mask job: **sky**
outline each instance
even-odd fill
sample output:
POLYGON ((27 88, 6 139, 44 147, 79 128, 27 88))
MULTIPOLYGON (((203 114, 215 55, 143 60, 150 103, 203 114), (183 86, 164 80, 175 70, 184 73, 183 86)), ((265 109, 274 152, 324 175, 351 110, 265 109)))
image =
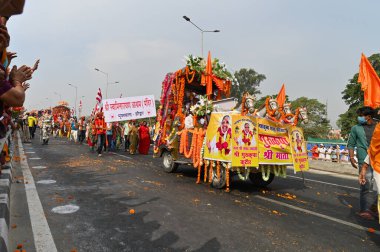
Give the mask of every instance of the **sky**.
POLYGON ((204 30, 220 29, 221 33, 204 33, 204 54, 211 50, 211 55, 226 63, 228 69, 233 72, 243 68, 251 68, 267 77, 259 86, 263 96, 277 94, 284 82, 287 94, 291 100, 303 96, 328 104, 328 116, 334 129, 338 115, 347 111, 347 106, 341 99, 343 90, 348 82, 358 70, 361 52, 368 56, 379 52, 378 13, 380 2, 376 0, 317 0, 213 0, 133 0, 27 0, 23 14, 10 18, 8 25, 11 41, 9 51, 17 52, 19 57, 11 63, 18 65, 33 65, 36 59, 41 59, 40 67, 30 82, 31 87, 27 92, 25 107, 29 109, 38 109, 56 105, 60 98, 74 107, 76 90, 69 83, 77 87, 77 103, 82 100, 84 114, 89 114, 94 106, 97 91, 100 87, 105 98, 107 84, 105 75, 93 69, 97 68, 108 74, 110 83, 116 81, 120 83, 108 85, 108 98, 147 95, 153 94, 159 100, 162 82, 166 73, 175 71, 185 66, 184 56, 189 55, 201 55, 201 32, 181 17, 185 15, 204 30))

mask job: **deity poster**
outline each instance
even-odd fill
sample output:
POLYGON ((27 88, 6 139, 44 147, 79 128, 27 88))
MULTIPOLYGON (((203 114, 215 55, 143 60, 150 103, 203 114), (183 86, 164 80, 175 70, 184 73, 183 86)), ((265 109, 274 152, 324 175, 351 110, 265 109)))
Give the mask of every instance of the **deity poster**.
POLYGON ((291 147, 293 158, 293 164, 295 172, 301 171, 305 171, 309 169, 308 157, 305 140, 304 141, 303 131, 301 128, 295 127, 294 126, 289 129, 289 137, 291 140, 291 147))
POLYGON ((232 154, 232 147, 231 143, 232 137, 232 116, 228 113, 212 113, 207 129, 206 134, 206 146, 204 146, 204 157, 205 159, 221 161, 227 162, 231 162, 232 154))
POLYGON ((258 167, 259 162, 258 155, 258 151, 257 140, 258 136, 257 125, 257 120, 255 117, 251 117, 238 115, 232 115, 232 167, 258 167))

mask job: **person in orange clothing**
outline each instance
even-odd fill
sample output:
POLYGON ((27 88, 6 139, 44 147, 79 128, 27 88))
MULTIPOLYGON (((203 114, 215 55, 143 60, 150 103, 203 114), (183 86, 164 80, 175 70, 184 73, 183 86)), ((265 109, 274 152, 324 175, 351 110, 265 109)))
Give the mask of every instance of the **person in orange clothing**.
POLYGON ((103 147, 105 144, 106 124, 104 120, 103 113, 104 112, 100 112, 97 114, 97 118, 95 120, 95 126, 97 138, 97 142, 98 146, 97 151, 99 157, 102 156, 102 151, 103 147))
POLYGON ((318 147, 319 146, 315 144, 311 150, 312 154, 312 159, 314 160, 318 160, 319 154, 318 147))
POLYGON ((368 154, 363 163, 359 177, 359 184, 364 185, 367 183, 371 183, 371 178, 368 178, 367 168, 368 169, 370 165, 373 169, 373 176, 375 183, 378 195, 377 200, 377 209, 373 208, 371 209, 371 213, 373 217, 378 218, 378 214, 380 211, 380 124, 378 123, 373 133, 373 134, 368 151, 368 154))

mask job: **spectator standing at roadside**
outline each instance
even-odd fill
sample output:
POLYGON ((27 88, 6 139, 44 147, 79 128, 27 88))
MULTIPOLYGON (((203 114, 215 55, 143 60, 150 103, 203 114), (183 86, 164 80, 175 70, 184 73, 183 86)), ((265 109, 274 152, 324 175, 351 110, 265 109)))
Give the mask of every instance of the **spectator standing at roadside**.
POLYGON ((319 154, 318 149, 318 145, 314 145, 312 149, 311 148, 312 155, 312 159, 314 160, 318 160, 319 154))
POLYGON ((333 146, 329 146, 326 151, 326 153, 325 157, 326 161, 331 161, 332 147, 333 146))
MULTIPOLYGON (((365 159, 367 155, 367 152, 376 124, 373 119, 374 111, 371 107, 365 106, 357 110, 358 119, 358 124, 352 127, 349 138, 347 148, 348 146, 350 160, 351 164, 355 169, 359 169, 359 175, 360 173, 365 159), (355 159, 355 152, 354 154, 355 146, 357 150, 356 152, 357 162, 355 159)), ((371 192, 370 194, 370 190, 372 186, 371 182, 373 177, 373 170, 371 166, 369 166, 366 172, 366 179, 367 183, 360 185, 360 212, 357 214, 361 217, 367 219, 373 219, 371 208, 376 204, 376 197, 374 200, 371 192)))
POLYGON ((323 160, 324 161, 325 159, 326 149, 323 144, 320 144, 320 146, 318 150, 319 154, 319 160, 323 160))

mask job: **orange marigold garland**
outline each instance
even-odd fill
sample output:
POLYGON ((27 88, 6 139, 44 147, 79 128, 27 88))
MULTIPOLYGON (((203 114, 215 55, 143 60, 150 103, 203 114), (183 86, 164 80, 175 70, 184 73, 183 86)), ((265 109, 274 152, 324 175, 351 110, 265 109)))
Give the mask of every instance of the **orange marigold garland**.
POLYGON ((277 122, 275 121, 279 121, 274 117, 276 111, 270 109, 269 106, 269 102, 270 98, 268 97, 267 96, 265 103, 266 111, 268 115, 268 116, 271 120, 277 122))
POLYGON ((189 131, 189 132, 193 134, 193 135, 191 146, 189 151, 186 149, 188 149, 187 147, 187 143, 188 139, 187 134, 188 131, 185 131, 186 132, 185 141, 186 142, 184 146, 184 154, 186 158, 191 158, 193 153, 196 139, 197 138, 193 136, 195 135, 196 135, 195 131, 189 131))
POLYGON ((229 180, 230 173, 229 175, 230 171, 229 166, 228 164, 225 171, 226 173, 226 190, 224 191, 229 192, 230 192, 230 187, 229 189, 230 185, 230 178, 229 180))
MULTIPOLYGON (((200 163, 198 166, 198 167, 197 181, 195 182, 198 184, 200 184, 200 178, 202 165, 200 163)), ((206 167, 206 164, 205 165, 206 167)))
POLYGON ((215 162, 212 162, 212 165, 210 165, 209 174, 208 183, 211 183, 212 181, 213 174, 214 168, 216 164, 215 162))
POLYGON ((192 83, 195 77, 195 70, 190 71, 189 67, 187 65, 185 71, 186 75, 186 79, 189 84, 192 83), (193 75, 190 77, 189 79, 189 75, 193 75))
POLYGON ((295 120, 294 118, 293 126, 296 126, 298 123, 299 118, 300 110, 298 107, 294 116, 295 120))
POLYGON ((220 161, 217 161, 217 177, 219 181, 220 179, 220 161))
MULTIPOLYGON (((208 166, 208 165, 205 165, 204 174, 204 182, 205 184, 207 180, 208 166)), ((211 166, 213 161, 210 161, 210 166, 211 166)))

